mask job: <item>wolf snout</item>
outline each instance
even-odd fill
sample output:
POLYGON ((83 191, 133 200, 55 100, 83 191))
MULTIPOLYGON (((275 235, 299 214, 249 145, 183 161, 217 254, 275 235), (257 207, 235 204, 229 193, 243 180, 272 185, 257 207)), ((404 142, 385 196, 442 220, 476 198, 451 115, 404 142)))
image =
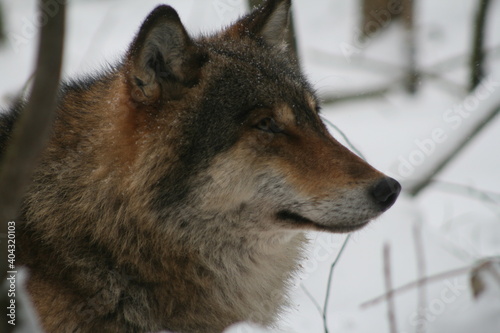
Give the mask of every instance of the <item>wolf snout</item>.
POLYGON ((375 202, 379 207, 382 212, 388 210, 395 202, 401 190, 401 186, 399 182, 392 178, 388 177, 384 177, 376 182, 374 186, 370 189, 370 193, 375 202))

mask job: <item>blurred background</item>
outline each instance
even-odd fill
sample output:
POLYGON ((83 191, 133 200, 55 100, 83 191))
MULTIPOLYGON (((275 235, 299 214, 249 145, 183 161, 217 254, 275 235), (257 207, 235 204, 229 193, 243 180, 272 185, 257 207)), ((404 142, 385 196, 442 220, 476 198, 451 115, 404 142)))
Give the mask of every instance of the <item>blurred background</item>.
MULTIPOLYGON (((365 229, 348 236, 310 232, 311 246, 292 291, 292 306, 273 330, 244 325, 233 328, 231 332, 400 332, 458 332, 499 333, 500 326, 500 116, 500 0, 293 0, 293 29, 290 38, 303 69, 323 101, 322 115, 336 138, 360 154, 378 169, 399 180, 404 185, 404 193, 393 208, 365 229)), ((120 59, 144 18, 160 2, 156 0, 70 0, 68 6, 63 75, 67 78, 94 72, 120 59)), ((26 91, 33 73, 38 30, 43 18, 37 13, 35 0, 0 0, 0 106, 5 107, 26 91)), ((261 1, 233 0, 173 0, 162 2, 173 6, 192 35, 213 32, 237 19, 261 1)))

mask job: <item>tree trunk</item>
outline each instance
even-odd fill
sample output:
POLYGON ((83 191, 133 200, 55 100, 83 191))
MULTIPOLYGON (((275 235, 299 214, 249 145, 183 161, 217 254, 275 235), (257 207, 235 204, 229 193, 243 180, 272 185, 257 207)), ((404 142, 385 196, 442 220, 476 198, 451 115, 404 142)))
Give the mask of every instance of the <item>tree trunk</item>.
POLYGON ((362 31, 361 39, 365 40, 377 34, 393 22, 397 18, 401 16, 402 10, 402 0, 362 0, 361 11, 361 33, 362 31))
POLYGON ((402 0, 403 5, 402 16, 405 28, 405 36, 406 34, 405 47, 408 64, 407 62, 408 69, 407 70, 406 87, 408 92, 413 94, 417 91, 417 87, 419 78, 419 74, 417 70, 416 51, 415 35, 414 22, 414 0, 402 0))
POLYGON ((405 29, 405 46, 407 61, 407 72, 406 87, 409 93, 415 93, 417 89, 418 79, 418 74, 416 62, 416 50, 414 34, 414 0, 362 0, 361 9, 361 25, 360 29, 361 33, 359 37, 360 41, 365 41, 371 38, 375 38, 379 34, 386 28, 398 19, 402 19, 405 29))
MULTIPOLYGON (((39 46, 35 78, 30 97, 27 104, 15 125, 10 143, 2 157, 0 168, 0 274, 3 283, 5 281, 9 270, 9 277, 13 275, 16 279, 18 267, 15 262, 15 237, 15 227, 23 222, 17 220, 24 192, 29 185, 33 171, 39 156, 49 135, 54 113, 62 60, 65 14, 65 5, 62 1, 56 14, 48 19, 47 23, 41 26, 39 38, 39 46)), ((3 332, 10 332, 20 324, 20 317, 16 321, 16 326, 8 324, 4 314, 1 325, 3 332)), ((14 298, 10 298, 7 292, 2 292, 0 299, 2 309, 9 311, 7 307, 14 298)), ((52 0, 39 0, 39 11, 46 2, 52 0)), ((20 309, 20 298, 15 299, 16 309, 20 309)))

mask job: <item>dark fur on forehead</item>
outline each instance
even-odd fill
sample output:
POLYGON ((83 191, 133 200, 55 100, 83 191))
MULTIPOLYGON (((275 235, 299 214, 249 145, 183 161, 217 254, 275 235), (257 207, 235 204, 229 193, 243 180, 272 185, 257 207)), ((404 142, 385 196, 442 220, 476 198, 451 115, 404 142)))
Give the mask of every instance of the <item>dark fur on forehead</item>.
POLYGON ((226 87, 230 89, 226 94, 221 93, 219 98, 224 97, 239 96, 239 90, 242 94, 240 100, 247 101, 245 105, 239 105, 241 110, 246 109, 248 110, 257 105, 264 105, 271 107, 287 104, 293 110, 295 117, 299 123, 307 124, 317 129, 317 117, 313 114, 317 110, 312 110, 308 102, 308 96, 317 101, 314 90, 303 75, 295 57, 290 57, 280 51, 251 39, 244 39, 236 42, 225 39, 209 39, 201 42, 210 52, 210 56, 213 60, 211 65, 218 68, 218 74, 209 78, 212 82, 213 91, 218 91, 226 87), (233 84, 226 83, 232 80, 233 84), (225 79, 217 78, 219 75, 225 79))
POLYGON ((160 195, 157 202, 158 207, 166 207, 180 200, 190 193, 189 188, 200 184, 189 184, 189 179, 208 166, 212 159, 218 154, 228 149, 236 143, 241 133, 241 123, 253 109, 264 106, 271 108, 287 104, 293 112, 299 125, 317 129, 322 127, 307 100, 307 95, 314 96, 314 92, 302 74, 293 57, 288 57, 266 44, 262 44, 252 39, 230 40, 224 38, 208 37, 197 41, 197 45, 208 52, 210 60, 203 69, 203 92, 198 105, 192 105, 188 113, 190 117, 189 121, 184 122, 182 131, 185 144, 180 153, 180 163, 175 170, 159 182, 160 195), (176 184, 176 188, 172 188, 171 184, 176 184), (197 166, 197 170, 193 170, 193 166, 197 166))

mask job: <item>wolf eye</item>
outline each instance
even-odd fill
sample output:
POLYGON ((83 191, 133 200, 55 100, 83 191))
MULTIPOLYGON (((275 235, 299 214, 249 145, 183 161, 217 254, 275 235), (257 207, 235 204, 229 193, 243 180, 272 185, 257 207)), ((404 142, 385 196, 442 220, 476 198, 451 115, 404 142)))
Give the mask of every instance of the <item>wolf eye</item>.
POLYGON ((276 123, 274 119, 270 117, 266 117, 259 121, 259 122, 256 126, 258 129, 266 132, 273 133, 280 133, 284 131, 276 124, 276 123))

